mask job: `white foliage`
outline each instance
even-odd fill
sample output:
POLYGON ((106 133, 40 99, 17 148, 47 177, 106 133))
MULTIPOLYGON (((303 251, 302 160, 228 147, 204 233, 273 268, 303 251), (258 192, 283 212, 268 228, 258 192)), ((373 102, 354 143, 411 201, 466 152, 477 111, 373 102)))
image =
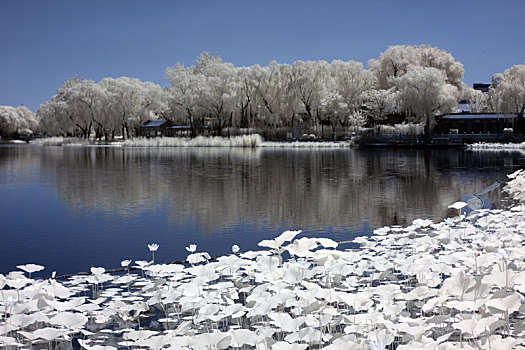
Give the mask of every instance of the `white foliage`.
POLYGON ((38 126, 38 122, 34 113, 32 112, 24 106, 21 106, 17 108, 9 106, 0 106, 0 136, 8 136, 13 133, 24 133, 31 134, 37 130, 38 126))

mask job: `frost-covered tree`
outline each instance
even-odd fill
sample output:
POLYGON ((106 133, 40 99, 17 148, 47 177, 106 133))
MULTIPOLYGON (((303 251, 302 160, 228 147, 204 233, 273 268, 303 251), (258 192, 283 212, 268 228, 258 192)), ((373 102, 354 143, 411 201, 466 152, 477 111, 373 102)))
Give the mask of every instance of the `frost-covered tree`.
POLYGON ((82 116, 78 114, 73 107, 71 90, 77 87, 79 83, 78 76, 65 81, 63 85, 57 90, 57 94, 53 96, 50 100, 40 106, 37 112, 37 117, 40 122, 43 131, 49 135, 78 136, 84 136, 88 134, 88 123, 85 123, 82 116))
POLYGON ((181 116, 188 123, 191 128, 193 135, 196 135, 195 127, 201 115, 205 112, 206 108, 202 99, 207 93, 206 77, 201 73, 195 73, 192 67, 186 68, 178 62, 177 66, 166 68, 166 76, 172 87, 168 90, 171 96, 169 103, 173 112, 174 119, 177 120, 177 116, 181 116))
POLYGON ((349 111, 353 113, 361 107, 362 103, 362 93, 374 87, 376 79, 372 72, 364 70, 362 62, 334 60, 328 65, 328 73, 330 78, 334 80, 335 87, 348 107, 349 111))
POLYGON ((459 91, 459 100, 468 101, 470 106, 470 111, 473 113, 479 113, 486 112, 492 110, 492 107, 489 94, 483 92, 472 88, 467 86, 463 86, 459 91))
POLYGON ((374 72, 377 78, 377 87, 380 89, 388 89, 396 85, 395 80, 407 73, 410 67, 416 66, 430 68, 435 68, 445 73, 446 82, 460 89, 464 72, 463 65, 455 60, 451 54, 443 50, 426 45, 414 46, 396 45, 398 46, 390 46, 385 52, 381 53, 378 59, 369 61, 369 69, 374 72))
POLYGON ((17 137, 21 134, 32 134, 38 127, 38 122, 33 112, 32 112, 24 106, 20 106, 16 108, 11 106, 0 106, 0 136, 4 138, 17 137))
POLYGON ((360 128, 362 128, 365 124, 367 119, 365 115, 360 111, 356 111, 348 116, 347 122, 348 126, 348 130, 354 132, 358 132, 360 128))
MULTIPOLYGON (((203 89, 202 104, 207 110, 212 117, 215 130, 219 133, 226 126, 232 126, 233 120, 233 115, 235 111, 235 101, 238 83, 236 70, 233 64, 220 61, 210 61, 200 69, 200 73, 205 77, 204 83, 207 89, 203 89)), ((202 120, 200 124, 205 124, 202 120)))
POLYGON ((67 102, 73 112, 73 114, 77 119, 85 138, 89 139, 93 130, 95 132, 95 136, 100 138, 104 132, 105 126, 108 122, 108 113, 105 113, 104 109, 107 105, 107 93, 103 87, 91 80, 82 80, 67 91, 67 102))
POLYGON ((525 112, 525 63, 520 65, 515 65, 510 68, 505 70, 504 74, 495 74, 492 78, 492 85, 490 93, 491 94, 492 102, 498 112, 506 113, 519 114, 523 115, 525 112))
POLYGON ((363 92, 361 96, 363 100, 364 113, 375 123, 385 120, 388 115, 398 113, 399 96, 399 92, 394 89, 396 88, 391 88, 387 90, 378 89, 380 90, 373 89, 363 92))
POLYGON ((264 127, 274 127, 280 125, 283 115, 287 109, 293 109, 294 102, 290 92, 290 87, 288 83, 288 76, 290 75, 291 65, 281 65, 273 60, 268 66, 262 67, 258 65, 252 66, 250 70, 251 77, 255 92, 255 97, 254 102, 256 105, 258 120, 264 127))
POLYGON ((302 105, 308 116, 308 120, 314 121, 314 112, 316 112, 319 106, 321 89, 322 89, 323 77, 326 73, 327 63, 323 61, 295 61, 292 65, 288 75, 287 74, 288 84, 288 89, 302 105))
POLYGON ((46 135, 63 136, 73 136, 75 133, 76 125, 73 125, 67 103, 64 101, 60 101, 55 95, 52 99, 40 105, 36 113, 38 119, 40 124, 40 128, 46 135))
POLYGON ((432 133, 436 120, 436 116, 451 112, 457 103, 458 93, 458 89, 453 85, 446 83, 446 74, 441 70, 434 68, 417 67, 409 67, 408 72, 395 80, 402 108, 410 120, 425 124, 425 133, 427 137, 432 133))
POLYGON ((342 95, 332 86, 328 86, 320 91, 320 100, 318 112, 320 118, 323 126, 328 123, 332 129, 332 133, 335 139, 336 133, 336 128, 339 126, 344 127, 348 126, 347 123, 350 113, 352 112, 342 95))
POLYGON ((104 78, 99 84, 106 89, 107 109, 106 113, 110 116, 107 120, 109 130, 114 134, 121 129, 121 135, 130 138, 133 132, 137 133, 139 126, 154 116, 163 114, 167 108, 167 94, 159 85, 149 82, 144 82, 138 79, 123 77, 115 79, 111 78, 104 78))
POLYGON ((256 98, 255 83, 252 72, 253 68, 251 67, 241 67, 236 69, 236 83, 235 87, 236 89, 234 97, 234 105, 236 110, 239 114, 240 124, 241 129, 250 127, 250 117, 252 117, 254 112, 252 106, 256 98))
POLYGON ((125 77, 115 79, 107 77, 98 83, 90 80, 79 80, 75 77, 66 81, 53 97, 47 102, 41 105, 37 112, 38 117, 45 132, 52 135, 81 136, 87 138, 94 136, 99 139, 103 137, 107 140, 119 135, 130 137, 136 132, 139 126, 153 115, 161 114, 165 111, 167 101, 166 94, 162 88, 156 84, 125 77))

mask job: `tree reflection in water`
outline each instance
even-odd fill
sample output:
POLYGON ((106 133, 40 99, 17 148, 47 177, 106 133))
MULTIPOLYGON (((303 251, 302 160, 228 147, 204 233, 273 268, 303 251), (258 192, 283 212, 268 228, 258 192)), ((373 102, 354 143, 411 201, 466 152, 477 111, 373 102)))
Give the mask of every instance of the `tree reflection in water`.
MULTIPOLYGON (((478 153, 460 150, 377 150, 355 149, 333 150, 280 150, 213 148, 128 148, 102 147, 18 147, 0 147, 0 196, 3 185, 34 184, 51 188, 72 215, 94 214, 86 220, 93 221, 94 241, 105 239, 112 228, 108 224, 97 223, 101 216, 118 226, 122 220, 140 217, 149 228, 147 240, 167 244, 151 234, 171 235, 166 225, 185 225, 188 229, 181 244, 197 243, 204 244, 206 240, 221 240, 225 252, 229 252, 232 244, 238 244, 252 250, 260 239, 272 237, 286 229, 302 229, 307 234, 322 235, 337 239, 345 239, 361 234, 368 234, 375 228, 387 225, 408 225, 416 218, 439 220, 457 213, 447 208, 449 204, 462 200, 499 180, 505 180, 505 175, 525 165, 525 157, 519 153, 478 153), (153 211, 162 217, 147 222, 153 211), (247 247, 246 237, 251 237, 254 247, 247 247), (164 220, 163 227, 158 220, 164 220)), ((484 203, 499 203, 500 192, 496 190, 484 195, 484 203)), ((131 242, 142 234, 138 231, 128 236, 131 242)), ((115 259, 138 258, 134 256, 119 256, 115 259)), ((205 247, 213 255, 214 247, 205 247)))

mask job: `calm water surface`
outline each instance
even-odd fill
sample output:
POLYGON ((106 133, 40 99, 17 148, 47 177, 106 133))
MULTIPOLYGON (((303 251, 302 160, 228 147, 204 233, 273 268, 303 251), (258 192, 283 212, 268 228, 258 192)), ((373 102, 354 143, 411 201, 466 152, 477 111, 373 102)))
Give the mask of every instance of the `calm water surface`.
MULTIPOLYGON (((274 237, 287 229, 302 229, 306 235, 330 237, 339 240, 370 234, 374 228, 386 225, 407 225, 419 217, 440 220, 453 214, 446 206, 458 200, 467 200, 471 195, 496 182, 507 180, 505 175, 525 166, 525 155, 521 153, 480 153, 458 150, 320 150, 184 149, 142 149, 20 146, 0 146, 0 273, 6 273, 25 263, 38 263, 47 267, 40 276, 47 276, 54 270, 59 275, 89 270, 89 266, 119 267, 122 259, 147 260, 151 258, 147 243, 157 243, 161 246, 156 254, 156 262, 180 261, 188 255, 184 247, 194 242, 200 251, 207 251, 213 256, 230 253, 232 244, 238 244, 242 251, 256 249, 260 240, 274 237)), ((484 207, 500 205, 501 193, 496 190, 482 196, 484 207)))

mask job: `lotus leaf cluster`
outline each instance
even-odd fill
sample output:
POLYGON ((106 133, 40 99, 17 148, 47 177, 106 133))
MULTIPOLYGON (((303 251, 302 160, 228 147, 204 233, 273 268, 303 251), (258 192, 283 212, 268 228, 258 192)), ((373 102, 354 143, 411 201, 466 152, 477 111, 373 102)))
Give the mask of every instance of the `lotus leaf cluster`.
POLYGON ((236 245, 232 247, 233 254, 213 259, 193 245, 187 248, 189 255, 186 264, 156 264, 152 261, 122 262, 123 271, 110 273, 101 267, 92 267, 90 275, 76 275, 65 280, 32 278, 24 275, 40 271, 43 267, 33 264, 18 266, 21 270, 0 276, 0 345, 7 348, 159 349, 266 349, 272 350, 335 349, 523 349, 525 345, 525 240, 524 171, 511 174, 506 188, 516 201, 505 210, 480 210, 438 223, 419 219, 407 227, 385 227, 377 229, 372 237, 360 237, 353 240, 359 248, 325 238, 303 237, 300 231, 286 231, 274 239, 259 242, 261 250, 244 252, 236 245))

